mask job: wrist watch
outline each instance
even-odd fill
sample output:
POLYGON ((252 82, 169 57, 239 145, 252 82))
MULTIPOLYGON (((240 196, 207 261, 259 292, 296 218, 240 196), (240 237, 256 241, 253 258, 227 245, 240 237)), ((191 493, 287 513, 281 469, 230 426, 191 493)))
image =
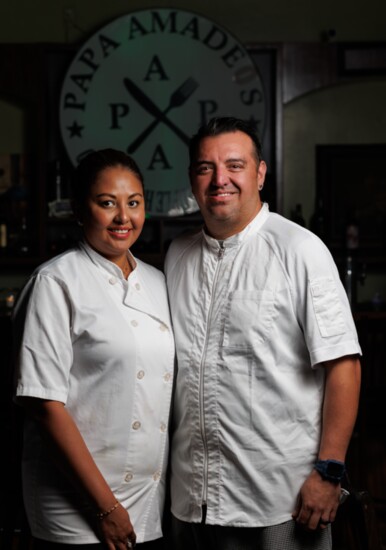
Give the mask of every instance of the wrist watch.
POLYGON ((335 483, 340 483, 345 475, 345 464, 340 461, 332 459, 326 460, 317 460, 314 465, 314 469, 317 470, 323 479, 335 483))

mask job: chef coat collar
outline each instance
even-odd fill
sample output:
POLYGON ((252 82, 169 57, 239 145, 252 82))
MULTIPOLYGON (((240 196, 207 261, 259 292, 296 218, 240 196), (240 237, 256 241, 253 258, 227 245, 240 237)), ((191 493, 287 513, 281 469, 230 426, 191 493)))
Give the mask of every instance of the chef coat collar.
MULTIPOLYGON (((121 279, 126 280, 120 267, 113 262, 109 260, 96 251, 84 240, 79 243, 80 248, 88 255, 91 260, 98 268, 102 268, 109 275, 113 275, 121 279)), ((132 274, 137 266, 136 262, 133 256, 129 250, 127 250, 128 260, 133 269, 132 274)))
POLYGON ((80 249, 84 250, 96 267, 102 271, 105 275, 109 277, 113 276, 122 279, 125 290, 123 301, 127 306, 147 314, 155 319, 171 330, 170 323, 166 317, 160 314, 158 310, 154 305, 152 298, 148 295, 142 284, 138 287, 134 284, 138 282, 138 273, 137 264, 133 256, 129 250, 127 251, 131 265, 135 266, 129 276, 128 281, 124 277, 122 271, 117 265, 105 258, 97 252, 85 241, 80 241, 80 249))
POLYGON ((261 209, 253 219, 242 231, 223 240, 216 239, 207 234, 204 227, 203 230, 203 234, 208 246, 216 250, 220 247, 223 248, 230 248, 237 247, 243 243, 248 238, 252 235, 256 234, 269 216, 269 207, 268 203, 263 203, 261 209))

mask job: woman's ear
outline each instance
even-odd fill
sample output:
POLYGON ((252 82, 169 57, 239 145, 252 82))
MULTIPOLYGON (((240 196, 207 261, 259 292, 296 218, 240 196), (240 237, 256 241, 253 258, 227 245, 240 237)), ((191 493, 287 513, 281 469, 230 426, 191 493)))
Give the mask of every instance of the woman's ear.
POLYGON ((71 204, 72 210, 75 218, 79 226, 83 226, 83 224, 82 217, 83 219, 82 211, 78 204, 73 200, 72 199, 71 204))

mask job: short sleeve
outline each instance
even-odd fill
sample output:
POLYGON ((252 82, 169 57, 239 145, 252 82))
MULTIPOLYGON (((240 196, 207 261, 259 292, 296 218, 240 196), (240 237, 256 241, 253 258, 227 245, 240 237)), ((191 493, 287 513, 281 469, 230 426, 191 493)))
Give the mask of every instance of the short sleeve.
POLYGON ((24 396, 55 400, 66 402, 69 383, 69 375, 73 360, 73 356, 71 336, 71 302, 69 298, 67 289, 63 282, 51 276, 38 274, 29 281, 18 299, 13 316, 13 333, 14 337, 16 398, 24 396))
POLYGON ((361 353, 356 330, 347 296, 334 261, 329 251, 317 237, 312 236, 299 244, 295 278, 296 298, 296 313, 303 332, 313 366, 322 362, 335 359, 347 355, 361 353))

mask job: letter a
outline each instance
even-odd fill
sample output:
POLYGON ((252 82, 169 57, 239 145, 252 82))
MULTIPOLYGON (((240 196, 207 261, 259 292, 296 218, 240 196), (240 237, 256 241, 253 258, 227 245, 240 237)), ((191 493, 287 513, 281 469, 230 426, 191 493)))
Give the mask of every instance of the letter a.
POLYGON ((148 167, 148 170, 154 170, 154 164, 159 164, 163 165, 161 169, 170 169, 172 168, 168 161, 164 152, 160 144, 155 148, 155 150, 153 156, 150 163, 148 167))
POLYGON ((159 76, 159 80, 169 80, 169 78, 166 73, 157 55, 155 55, 152 60, 149 67, 148 71, 144 80, 147 81, 151 80, 151 75, 154 74, 158 74, 159 76))

